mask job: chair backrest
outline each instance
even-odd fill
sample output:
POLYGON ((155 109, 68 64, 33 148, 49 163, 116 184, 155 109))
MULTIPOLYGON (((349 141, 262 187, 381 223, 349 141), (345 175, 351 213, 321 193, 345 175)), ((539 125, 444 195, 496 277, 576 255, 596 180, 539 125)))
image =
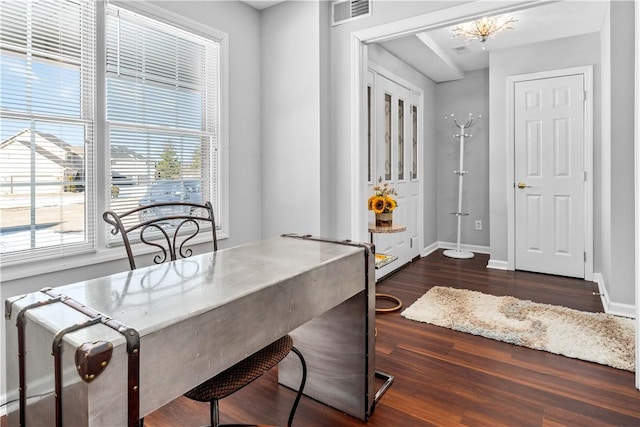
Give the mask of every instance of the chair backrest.
POLYGON ((210 225, 212 238, 213 250, 217 252, 217 244, 216 227, 212 205, 208 202, 201 204, 186 202, 169 202, 151 204, 139 207, 120 214, 110 211, 103 212, 103 219, 114 228, 110 231, 114 235, 121 234, 132 271, 136 268, 132 242, 145 244, 156 248, 160 253, 156 252, 153 258, 154 263, 159 264, 181 258, 186 258, 192 255, 192 250, 186 247, 189 241, 202 232, 209 231, 200 224, 210 225))

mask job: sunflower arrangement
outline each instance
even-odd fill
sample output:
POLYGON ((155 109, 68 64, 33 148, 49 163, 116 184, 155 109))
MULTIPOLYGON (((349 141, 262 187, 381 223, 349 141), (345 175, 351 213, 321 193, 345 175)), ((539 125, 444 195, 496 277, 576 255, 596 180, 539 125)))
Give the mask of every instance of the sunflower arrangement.
POLYGON ((373 211, 377 214, 392 212, 397 206, 397 202, 392 196, 397 194, 396 192, 389 183, 385 182, 386 183, 374 186, 374 193, 368 200, 368 209, 373 211))

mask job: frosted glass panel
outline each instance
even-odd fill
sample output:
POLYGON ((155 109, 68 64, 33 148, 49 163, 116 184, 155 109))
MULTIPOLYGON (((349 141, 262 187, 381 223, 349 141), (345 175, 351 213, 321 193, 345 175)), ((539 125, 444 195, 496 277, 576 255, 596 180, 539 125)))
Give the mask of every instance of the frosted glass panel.
POLYGON ((392 98, 390 94, 385 94, 384 109, 385 118, 384 119, 385 132, 384 149, 384 160, 385 180, 391 180, 392 178, 391 168, 392 154, 391 134, 392 130, 392 118, 391 114, 392 104, 392 98))
POLYGON ((398 179, 403 181, 404 177, 404 130, 405 126, 404 109, 404 101, 399 99, 398 104, 398 179))
POLYGON ((412 179, 417 179, 418 175, 418 110, 417 106, 413 105, 412 108, 412 179))
POLYGON ((367 85, 367 179, 370 183, 372 180, 372 87, 367 85))

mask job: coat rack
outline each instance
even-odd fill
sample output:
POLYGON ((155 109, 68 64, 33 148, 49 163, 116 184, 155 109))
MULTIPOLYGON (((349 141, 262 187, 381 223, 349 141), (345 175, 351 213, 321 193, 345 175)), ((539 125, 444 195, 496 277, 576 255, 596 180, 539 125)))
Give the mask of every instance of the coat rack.
POLYGON ((464 170, 464 148, 465 138, 469 138, 473 136, 469 134, 465 134, 465 130, 474 125, 481 116, 480 114, 474 120, 472 113, 470 113, 465 124, 459 124, 453 114, 449 117, 445 117, 445 120, 451 119, 456 127, 460 129, 459 133, 452 136, 459 139, 460 152, 459 157, 459 169, 453 172, 458 175, 458 208, 456 212, 450 213, 457 216, 457 240, 456 249, 446 250, 442 253, 448 257, 462 259, 469 259, 474 257, 474 252, 466 251, 461 250, 461 220, 463 216, 468 216, 468 213, 463 213, 462 208, 463 183, 464 175, 469 172, 464 170))

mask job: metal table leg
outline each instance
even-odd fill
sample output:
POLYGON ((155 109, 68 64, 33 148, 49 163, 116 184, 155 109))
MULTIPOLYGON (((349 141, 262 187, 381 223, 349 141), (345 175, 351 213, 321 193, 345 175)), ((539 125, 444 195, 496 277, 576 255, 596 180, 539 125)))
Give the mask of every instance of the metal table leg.
POLYGON ((384 379, 385 381, 378 391, 375 393, 374 400, 374 404, 377 404, 378 401, 390 387, 393 383, 395 379, 395 376, 379 371, 375 371, 376 378, 384 379))

